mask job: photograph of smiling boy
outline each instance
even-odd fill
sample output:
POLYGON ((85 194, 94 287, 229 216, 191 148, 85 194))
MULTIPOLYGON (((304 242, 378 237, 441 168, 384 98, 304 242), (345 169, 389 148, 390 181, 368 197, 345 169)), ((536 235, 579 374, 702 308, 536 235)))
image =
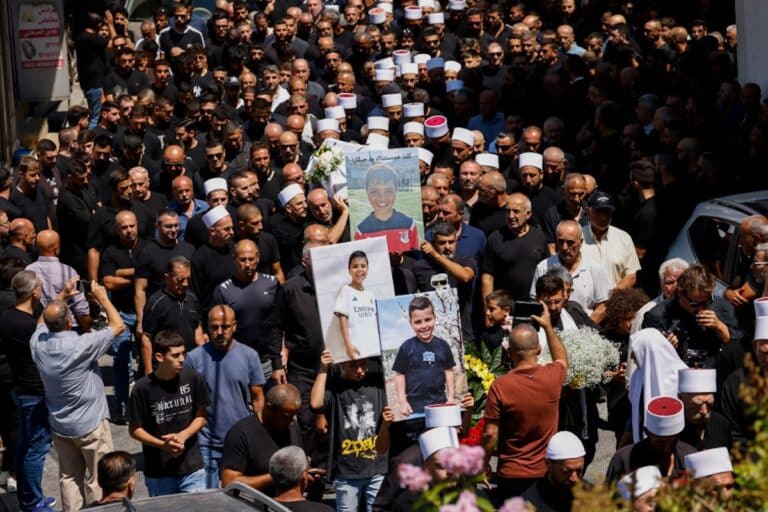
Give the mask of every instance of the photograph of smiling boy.
POLYGON ((348 182, 350 206, 350 226, 356 240, 377 236, 386 236, 390 253, 401 253, 419 248, 419 241, 423 236, 423 225, 417 152, 411 148, 385 151, 375 150, 362 151, 347 155, 346 166, 349 178, 348 182))
POLYGON ((391 299, 377 300, 379 328, 382 342, 382 359, 385 371, 385 386, 388 402, 395 414, 395 421, 420 417, 426 405, 456 401, 466 387, 457 293, 455 289, 445 289, 438 291, 413 295, 398 296, 391 299))

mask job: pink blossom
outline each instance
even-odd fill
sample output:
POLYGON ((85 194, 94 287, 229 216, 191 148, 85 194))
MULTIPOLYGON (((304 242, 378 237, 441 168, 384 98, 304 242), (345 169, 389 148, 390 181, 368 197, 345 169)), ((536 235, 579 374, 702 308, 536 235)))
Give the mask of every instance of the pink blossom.
POLYGON ((480 474, 483 469, 485 454, 484 449, 479 446, 472 446, 462 445, 458 447, 443 450, 438 453, 438 460, 448 473, 455 476, 474 476, 480 474))
POLYGON ((479 512, 479 508, 477 506, 476 495, 470 491, 463 491, 460 495, 456 504, 454 505, 444 505, 440 507, 439 512, 479 512))
POLYGON ((420 467, 405 463, 398 466, 398 477, 400 481, 400 486, 403 488, 407 487, 411 492, 421 492, 431 481, 431 476, 424 470, 420 467))
POLYGON ((496 512, 526 512, 526 503, 524 499, 520 497, 517 497, 506 500, 503 506, 496 512))

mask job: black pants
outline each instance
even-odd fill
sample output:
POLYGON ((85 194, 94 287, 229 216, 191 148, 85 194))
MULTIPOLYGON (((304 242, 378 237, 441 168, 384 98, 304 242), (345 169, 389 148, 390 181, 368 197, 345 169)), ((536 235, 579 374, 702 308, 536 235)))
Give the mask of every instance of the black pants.
POLYGON ((520 496, 525 490, 538 480, 537 478, 503 478, 499 477, 497 480, 497 487, 492 494, 492 501, 494 506, 501 507, 506 500, 512 498, 520 496))

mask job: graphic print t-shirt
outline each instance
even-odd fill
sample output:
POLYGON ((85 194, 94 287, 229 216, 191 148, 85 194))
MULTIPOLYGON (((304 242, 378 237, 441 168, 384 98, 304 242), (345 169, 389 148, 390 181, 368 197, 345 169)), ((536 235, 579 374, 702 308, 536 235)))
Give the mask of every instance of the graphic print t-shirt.
POLYGON ((439 403, 444 403, 446 399, 445 384, 445 370, 453 368, 456 364, 449 343, 435 335, 429 343, 424 343, 416 337, 410 338, 404 342, 399 349, 393 365, 393 371, 405 375, 407 400, 414 412, 423 412, 424 406, 439 403))
POLYGON ((360 358, 378 355, 380 350, 375 301, 374 295, 364 290, 358 290, 348 285, 344 285, 338 292, 334 309, 334 313, 347 317, 350 342, 356 346, 360 353, 360 358))
POLYGON ((410 217, 394 210, 390 219, 383 221, 377 218, 372 213, 359 224, 354 235, 354 240, 383 236, 387 238, 388 249, 390 253, 402 253, 419 248, 418 234, 415 221, 410 217))
MULTIPOLYGON (((196 371, 184 367, 177 378, 165 381, 157 378, 154 373, 144 377, 137 381, 130 396, 129 411, 130 422, 142 428, 152 435, 159 438, 166 434, 179 432, 188 426, 194 418, 198 409, 207 407, 210 403, 210 397, 204 381, 196 371)), ((194 435, 187 440, 184 453, 179 457, 174 457, 160 449, 143 444, 145 474, 150 477, 174 477, 189 474, 202 468, 202 459, 198 442, 198 436, 194 435)))

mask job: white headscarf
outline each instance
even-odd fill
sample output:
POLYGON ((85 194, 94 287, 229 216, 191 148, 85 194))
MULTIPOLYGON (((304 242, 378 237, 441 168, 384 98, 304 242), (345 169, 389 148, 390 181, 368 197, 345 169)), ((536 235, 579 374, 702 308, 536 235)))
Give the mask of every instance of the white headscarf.
POLYGON ((640 429, 640 425, 649 401, 658 396, 678 396, 678 371, 688 366, 681 360, 672 344, 657 329, 647 328, 632 335, 630 344, 637 364, 637 369, 632 375, 629 387, 629 399, 632 405, 632 429, 634 442, 639 442, 644 436, 640 429))

